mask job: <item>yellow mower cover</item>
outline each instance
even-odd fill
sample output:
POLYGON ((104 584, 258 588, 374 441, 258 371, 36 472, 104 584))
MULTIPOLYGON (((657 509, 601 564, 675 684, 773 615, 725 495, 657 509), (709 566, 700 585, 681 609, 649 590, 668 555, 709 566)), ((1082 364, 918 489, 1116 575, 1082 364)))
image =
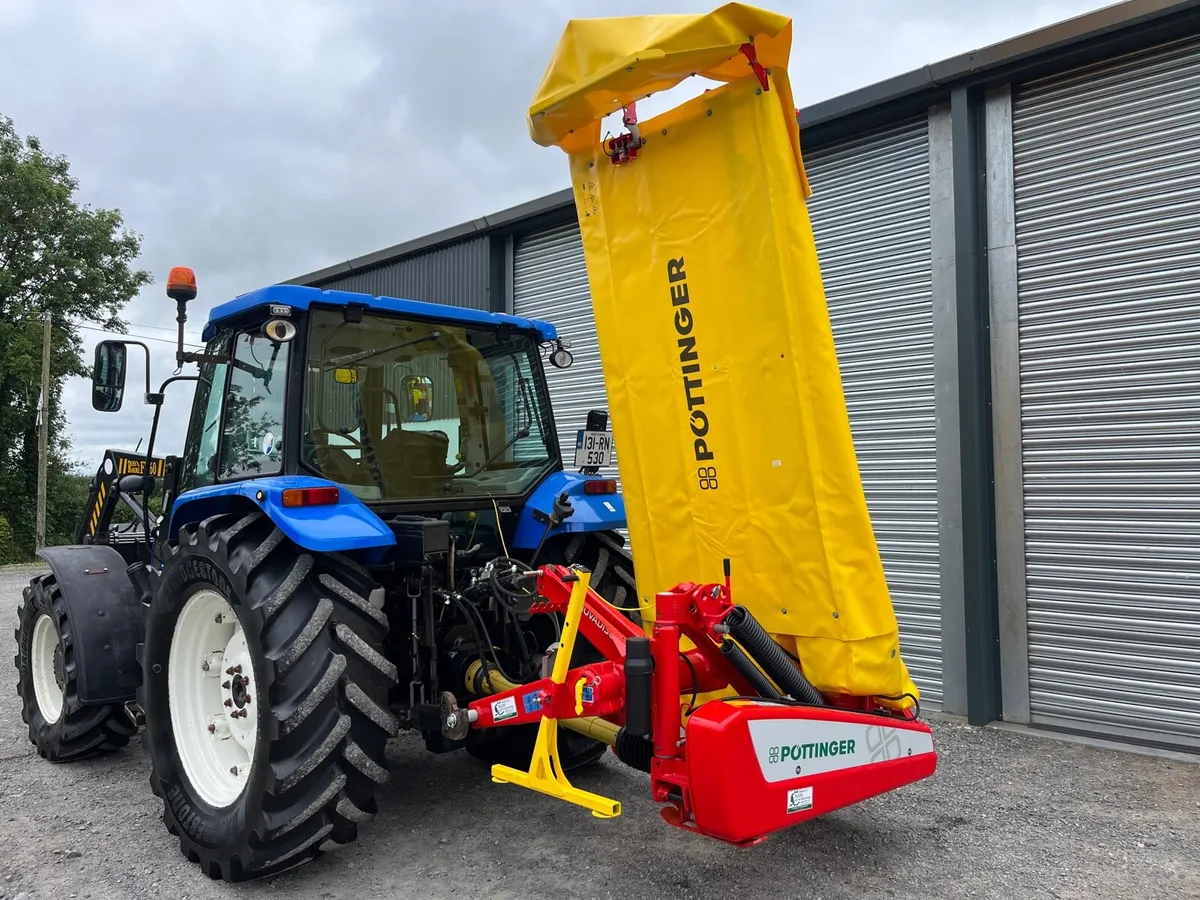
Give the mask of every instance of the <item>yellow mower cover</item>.
POLYGON ((747 606, 769 632, 800 657, 806 676, 823 692, 893 698, 893 705, 908 706, 918 694, 899 652, 898 628, 862 489, 807 206, 808 189, 787 68, 792 35, 790 18, 732 2, 706 15, 670 15, 570 21, 528 112, 532 140, 568 152, 644 620, 653 621, 653 594, 684 581, 723 581, 723 559, 731 559, 733 601, 747 606), (634 160, 614 165, 601 140, 601 118, 697 74, 723 83, 719 87, 639 125, 644 142, 634 160), (752 40, 759 73, 740 48, 752 40))

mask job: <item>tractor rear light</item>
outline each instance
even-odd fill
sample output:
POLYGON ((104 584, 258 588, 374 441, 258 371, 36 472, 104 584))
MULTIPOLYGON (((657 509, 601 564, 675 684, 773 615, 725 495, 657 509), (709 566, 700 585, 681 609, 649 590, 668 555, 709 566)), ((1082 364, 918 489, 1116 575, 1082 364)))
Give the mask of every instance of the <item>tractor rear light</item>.
POLYGON ((590 495, 598 495, 615 494, 617 491, 617 485, 615 479, 590 479, 584 482, 584 493, 590 495))
POLYGON ((340 496, 339 488, 332 486, 327 487, 285 489, 282 494, 282 504, 286 507, 297 507, 327 505, 337 504, 340 496))

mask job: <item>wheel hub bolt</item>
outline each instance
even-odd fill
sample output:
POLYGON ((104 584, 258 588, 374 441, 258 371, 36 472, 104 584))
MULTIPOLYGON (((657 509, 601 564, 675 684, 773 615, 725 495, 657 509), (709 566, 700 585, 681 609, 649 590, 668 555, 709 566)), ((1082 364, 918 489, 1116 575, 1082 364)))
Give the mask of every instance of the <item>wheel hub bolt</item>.
POLYGON ((210 734, 215 733, 216 729, 216 725, 210 723, 207 727, 207 729, 210 734))
POLYGON ((232 707, 233 703, 232 699, 226 699, 223 704, 227 707, 232 707))

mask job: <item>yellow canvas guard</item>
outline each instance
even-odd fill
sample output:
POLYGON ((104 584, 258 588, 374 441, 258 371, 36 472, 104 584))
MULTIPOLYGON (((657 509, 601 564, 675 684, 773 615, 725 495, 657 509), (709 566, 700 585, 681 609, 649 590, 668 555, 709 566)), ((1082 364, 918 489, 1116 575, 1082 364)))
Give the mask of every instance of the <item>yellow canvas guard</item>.
POLYGON ((644 620, 653 622, 653 594, 684 581, 723 581, 723 559, 731 560, 733 601, 749 608, 764 628, 800 657, 806 676, 823 692, 888 697, 903 707, 919 696, 899 652, 898 628, 862 488, 806 202, 808 194, 787 68, 792 24, 787 18, 734 2, 703 16, 657 16, 572 22, 566 29, 528 114, 532 138, 568 151, 644 620), (600 119, 649 94, 672 86, 695 72, 725 83, 639 126, 646 141, 635 160, 614 166, 601 143, 600 119), (751 39, 769 80, 766 91, 739 47, 751 39))

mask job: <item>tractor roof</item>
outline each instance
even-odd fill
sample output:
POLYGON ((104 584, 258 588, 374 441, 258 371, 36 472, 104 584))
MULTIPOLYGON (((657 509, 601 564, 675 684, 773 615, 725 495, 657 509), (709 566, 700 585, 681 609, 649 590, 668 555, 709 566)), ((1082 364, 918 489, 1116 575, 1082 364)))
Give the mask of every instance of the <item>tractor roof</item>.
POLYGON ((239 296, 212 309, 202 335, 205 341, 210 340, 220 322, 256 308, 271 305, 284 305, 296 310, 307 310, 313 303, 344 307, 353 304, 365 306, 369 311, 400 314, 456 323, 492 326, 507 324, 520 329, 536 331, 543 340, 550 341, 558 338, 555 326, 548 322, 470 308, 387 297, 378 297, 363 293, 329 290, 297 285, 271 285, 239 296))

